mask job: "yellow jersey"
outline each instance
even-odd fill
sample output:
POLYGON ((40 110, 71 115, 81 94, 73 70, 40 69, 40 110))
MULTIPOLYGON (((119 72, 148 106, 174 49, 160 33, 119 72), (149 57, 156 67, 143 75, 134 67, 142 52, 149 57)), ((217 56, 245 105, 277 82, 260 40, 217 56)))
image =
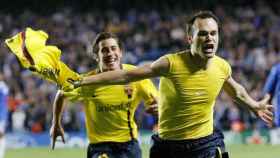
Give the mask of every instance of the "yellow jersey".
POLYGON ((26 28, 26 30, 18 33, 12 37, 5 40, 5 43, 11 51, 17 58, 20 62, 23 67, 32 70, 33 73, 43 79, 45 79, 55 83, 62 89, 66 91, 71 90, 73 86, 66 80, 69 79, 77 80, 81 78, 77 73, 72 70, 60 60, 61 50, 55 46, 49 45, 45 45, 48 38, 48 34, 41 30, 36 31, 31 28, 26 28))
MULTIPOLYGON (((76 92, 70 92, 65 94, 69 94, 73 93, 73 99, 69 96, 71 100, 80 100, 84 102, 85 109, 86 123, 87 134, 89 139, 90 143, 111 142, 126 142, 133 139, 137 139, 138 133, 137 126, 134 119, 134 114, 138 105, 139 105, 142 100, 145 102, 145 106, 153 105, 155 102, 154 98, 158 98, 158 92, 151 80, 147 79, 141 81, 133 82, 126 85, 117 85, 95 86, 86 86, 78 88, 76 92), (79 97, 77 99, 77 93, 79 97)), ((133 65, 122 64, 123 69, 128 70, 135 68, 133 65)), ((97 73, 94 71, 86 75, 93 75, 97 73)))
POLYGON ((191 54, 188 52, 178 52, 180 53, 170 54, 165 56, 169 62, 169 71, 165 76, 160 79, 160 86, 159 90, 160 94, 159 105, 159 135, 162 139, 171 140, 176 140, 195 139, 210 135, 213 131, 213 108, 217 97, 224 83, 229 77, 231 74, 231 67, 225 60, 217 56, 213 57, 211 62, 206 69, 200 69, 191 59, 191 54))

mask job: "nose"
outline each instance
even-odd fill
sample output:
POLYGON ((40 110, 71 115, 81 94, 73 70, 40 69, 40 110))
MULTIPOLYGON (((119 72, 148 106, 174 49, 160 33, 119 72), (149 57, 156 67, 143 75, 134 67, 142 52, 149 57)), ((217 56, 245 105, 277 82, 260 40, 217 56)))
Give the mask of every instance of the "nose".
POLYGON ((212 39, 212 37, 210 33, 208 33, 208 36, 207 34, 206 39, 207 41, 212 39))
POLYGON ((107 54, 107 56, 110 56, 114 54, 113 50, 111 49, 110 48, 107 54))

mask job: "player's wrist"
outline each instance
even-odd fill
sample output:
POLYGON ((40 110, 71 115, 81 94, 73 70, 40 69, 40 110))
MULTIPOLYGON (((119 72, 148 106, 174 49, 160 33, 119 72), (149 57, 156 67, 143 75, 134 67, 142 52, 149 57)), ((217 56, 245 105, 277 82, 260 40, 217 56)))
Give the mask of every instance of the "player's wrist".
POLYGON ((74 87, 74 88, 78 88, 81 87, 83 79, 82 81, 82 78, 73 82, 74 84, 73 83, 74 87))
POLYGON ((71 83, 74 89, 77 88, 81 87, 82 85, 82 83, 83 79, 81 78, 77 80, 75 80, 70 78, 68 79, 67 80, 68 83, 69 81, 70 85, 71 83))

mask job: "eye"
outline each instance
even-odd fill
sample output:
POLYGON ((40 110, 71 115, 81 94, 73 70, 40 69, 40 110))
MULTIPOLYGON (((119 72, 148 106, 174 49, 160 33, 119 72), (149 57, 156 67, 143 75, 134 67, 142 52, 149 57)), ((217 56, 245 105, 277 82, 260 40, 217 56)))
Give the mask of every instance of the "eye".
POLYGON ((117 50, 117 46, 112 46, 111 49, 113 51, 117 50))
POLYGON ((210 34, 213 36, 215 36, 217 33, 217 31, 212 31, 210 34))
POLYGON ((208 34, 208 32, 206 31, 199 31, 198 34, 198 36, 207 36, 208 34))
POLYGON ((109 51, 109 49, 107 47, 103 47, 101 50, 102 53, 108 53, 109 51))

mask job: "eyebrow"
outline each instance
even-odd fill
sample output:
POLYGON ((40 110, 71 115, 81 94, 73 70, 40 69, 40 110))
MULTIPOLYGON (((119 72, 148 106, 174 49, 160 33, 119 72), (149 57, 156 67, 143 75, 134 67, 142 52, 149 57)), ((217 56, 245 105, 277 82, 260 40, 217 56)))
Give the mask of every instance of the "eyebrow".
POLYGON ((202 35, 210 33, 210 34, 213 33, 217 33, 219 31, 215 30, 208 31, 206 30, 201 30, 197 33, 199 34, 203 34, 202 35))
POLYGON ((198 31, 201 32, 217 32, 217 30, 209 30, 211 31, 203 30, 198 31))
POLYGON ((113 48, 111 47, 116 48, 119 46, 117 45, 110 45, 108 46, 103 46, 101 49, 101 50, 113 48))

